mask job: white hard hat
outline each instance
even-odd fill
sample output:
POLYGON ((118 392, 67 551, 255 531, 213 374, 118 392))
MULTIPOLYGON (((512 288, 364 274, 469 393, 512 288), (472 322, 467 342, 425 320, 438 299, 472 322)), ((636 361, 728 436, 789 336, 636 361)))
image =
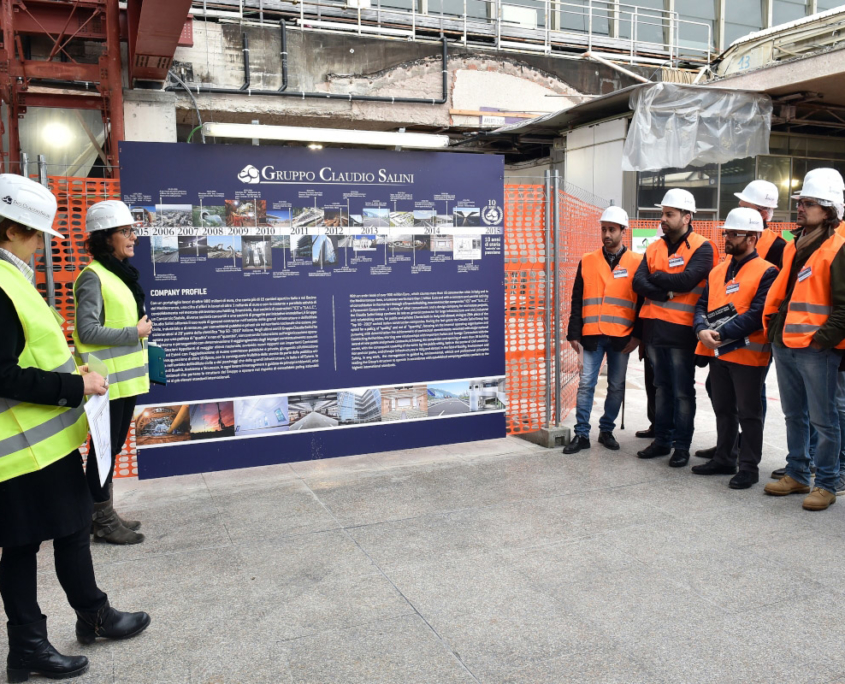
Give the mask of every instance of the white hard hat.
POLYGON ((817 168, 805 174, 804 182, 800 191, 791 197, 794 199, 809 198, 820 200, 828 206, 835 205, 841 205, 845 200, 845 183, 840 173, 833 168, 817 168))
POLYGON ((16 174, 0 174, 0 215, 26 227, 44 232, 59 238, 64 239, 63 235, 53 229, 52 225, 57 211, 57 202, 55 196, 44 186, 32 180, 16 174))
POLYGON ((756 232, 761 233, 765 230, 762 218, 760 214, 756 209, 741 207, 733 209, 729 212, 723 225, 723 229, 728 229, 749 232, 756 232))
POLYGON ((778 189, 776 185, 768 181, 762 180, 754 180, 746 186, 742 192, 733 194, 739 199, 759 207, 763 207, 772 209, 776 209, 778 204, 778 189))
POLYGON ((692 213, 696 212, 695 198, 689 191, 678 188, 673 188, 667 191, 661 203, 654 206, 661 208, 664 207, 671 207, 692 213))
POLYGON ((88 233, 120 227, 141 225, 141 221, 136 220, 128 206, 123 202, 116 200, 104 200, 89 207, 86 217, 86 229, 88 233))
POLYGON ((629 224, 629 219, 626 211, 620 207, 612 205, 605 209, 600 219, 600 222, 609 222, 617 224, 627 228, 629 224))

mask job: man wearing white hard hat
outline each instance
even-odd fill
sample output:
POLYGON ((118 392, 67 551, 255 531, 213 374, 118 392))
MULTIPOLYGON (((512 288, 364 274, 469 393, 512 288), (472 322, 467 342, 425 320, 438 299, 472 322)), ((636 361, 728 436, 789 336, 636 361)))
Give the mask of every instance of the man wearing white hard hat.
POLYGON ((107 200, 91 205, 86 214, 87 248, 92 261, 79 275, 74 285, 76 321, 73 337, 78 362, 85 363, 92 353, 106 364, 110 380, 111 468, 101 486, 93 442, 88 460, 87 479, 94 505, 92 528, 94 540, 116 544, 135 544, 144 541, 144 535, 137 531, 141 522, 121 518, 114 510, 112 480, 116 459, 127 436, 138 396, 149 392, 148 352, 145 342, 151 332, 152 324, 145 312, 145 294, 138 281, 138 271, 128 261, 134 254, 136 239, 135 228, 138 224, 127 205, 117 200, 107 200))
POLYGON ((797 200, 797 222, 801 233, 784 250, 782 269, 768 294, 764 311, 764 327, 773 347, 782 406, 786 423, 788 448, 786 474, 777 481, 766 485, 765 493, 775 496, 783 496, 795 493, 808 494, 802 504, 804 509, 813 511, 824 510, 835 502, 838 488, 841 432, 836 400, 839 371, 845 343, 845 239, 837 233, 845 203, 845 185, 840 174, 833 169, 816 169, 806 175, 800 192, 792 198, 797 200), (810 423, 818 434, 814 458, 816 471, 812 490, 808 449, 810 423))
MULTIPOLYGON (((757 241, 756 248, 758 256, 780 269, 783 251, 787 242, 779 235, 767 227, 773 216, 773 211, 777 208, 778 200, 778 189, 776 185, 768 181, 762 180, 753 180, 742 191, 734 194, 739 200, 739 207, 753 209, 758 212, 762 220, 764 230, 757 241)), ((695 456, 701 458, 714 458, 717 448, 713 447, 696 451, 695 456)), ((766 412, 766 390, 764 381, 761 397, 764 419, 766 412)), ((708 374, 708 380, 706 384, 708 395, 712 397, 710 378, 708 374)), ((741 433, 738 438, 741 442, 742 437, 741 433)))
POLYGON ((613 434, 615 423, 624 395, 628 356, 639 344, 638 333, 636 329, 637 313, 643 301, 633 291, 632 280, 643 257, 627 249, 622 243, 628 224, 628 215, 621 207, 611 206, 604 211, 600 219, 602 247, 595 251, 584 255, 579 264, 573 288, 567 338, 572 349, 584 355, 576 406, 575 438, 562 450, 566 455, 590 448, 590 419, 596 383, 603 360, 607 359, 607 391, 604 412, 599 422, 599 443, 612 450, 619 450, 619 445, 613 434))
POLYGON ((143 631, 151 621, 146 613, 122 613, 110 607, 107 595, 97 587, 90 551, 91 504, 79 448, 89 434, 83 397, 106 392, 107 379, 75 364, 57 315, 35 289, 29 261, 44 244, 44 233, 64 239, 53 227, 58 204, 49 190, 25 177, 2 173, 0 183, 0 337, 0 591, 7 620, 9 647, 6 672, 10 682, 26 682, 33 672, 55 680, 76 677, 88 670, 88 659, 83 656, 63 656, 48 641, 46 618, 37 603, 37 554, 43 541, 52 540, 56 574, 71 606, 77 613, 76 634, 80 643, 92 643, 97 636, 118 639, 131 637, 143 631))
POLYGON ((762 455, 764 415, 760 396, 771 356, 771 347, 763 331, 762 317, 767 293, 778 273, 777 268, 757 255, 756 244, 764 229, 763 219, 755 208, 736 208, 729 213, 723 226, 726 254, 732 256, 711 270, 704 292, 696 305, 694 328, 699 341, 696 353, 709 358, 712 401, 717 423, 717 445, 715 455, 709 462, 692 467, 692 472, 701 475, 735 475, 728 484, 732 489, 746 489, 759 481, 758 467, 762 455), (738 431, 742 427, 741 447, 738 443, 738 431))
POLYGON ((670 467, 685 467, 689 460, 689 450, 693 434, 696 407, 695 390, 695 350, 697 341, 693 329, 695 306, 704 289, 707 276, 718 261, 718 251, 714 244, 693 230, 692 217, 696 210, 695 197, 688 191, 674 187, 666 193, 660 206, 663 236, 649 246, 634 278, 633 289, 646 299, 640 314, 643 319, 643 341, 654 370, 656 392, 655 438, 650 446, 638 452, 638 457, 646 459, 669 455, 675 448, 669 463, 670 467))
POLYGON ((778 269, 781 267, 783 251, 787 242, 779 235, 767 227, 768 223, 772 220, 774 211, 778 204, 778 189, 776 185, 768 181, 762 180, 754 180, 745 187, 742 192, 733 194, 739 199, 739 207, 756 209, 763 219, 764 230, 758 241, 756 251, 761 258, 775 265, 778 269))

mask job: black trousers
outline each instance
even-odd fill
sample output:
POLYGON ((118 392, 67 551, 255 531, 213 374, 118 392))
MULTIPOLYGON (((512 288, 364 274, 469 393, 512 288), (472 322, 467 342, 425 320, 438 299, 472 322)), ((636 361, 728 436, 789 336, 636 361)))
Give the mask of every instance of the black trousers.
POLYGON ((714 358, 710 362, 710 380, 712 388, 712 402, 717 424, 717 449, 713 460, 719 464, 732 465, 739 464, 739 470, 757 473, 762 453, 764 422, 764 412, 761 394, 768 367, 747 366, 714 358), (737 444, 738 429, 742 428, 742 440, 737 444))
POLYGON ((112 481, 117 457, 127 437, 137 399, 136 396, 111 400, 109 404, 110 418, 111 445, 112 449, 110 471, 104 485, 100 486, 100 477, 97 462, 97 458, 93 442, 91 442, 86 469, 86 478, 92 498, 95 503, 101 503, 107 501, 109 497, 109 486, 112 481))
MULTIPOLYGON (((90 550, 90 529, 86 526, 77 532, 53 541, 56 574, 72 608, 81 612, 97 612, 105 603, 108 596, 97 587, 90 550)), ((3 548, 0 558, 0 594, 9 623, 13 625, 25 625, 41 620, 42 613, 37 601, 37 555, 41 543, 3 548)))
POLYGON ((656 387, 654 383, 654 369, 647 355, 644 358, 644 376, 645 388, 647 396, 647 417, 649 421, 650 427, 654 427, 655 421, 656 387))

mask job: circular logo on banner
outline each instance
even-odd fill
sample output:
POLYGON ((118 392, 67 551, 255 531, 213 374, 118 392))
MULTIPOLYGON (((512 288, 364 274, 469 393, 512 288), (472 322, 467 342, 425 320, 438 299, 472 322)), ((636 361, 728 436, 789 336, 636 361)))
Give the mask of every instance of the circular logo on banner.
POLYGON ((258 169, 252 165, 248 165, 238 173, 238 177, 240 181, 246 184, 256 184, 260 182, 260 175, 258 169))
POLYGON ((503 216, 501 209, 497 206, 491 205, 483 208, 481 215, 485 224, 490 225, 497 225, 502 222, 503 216))

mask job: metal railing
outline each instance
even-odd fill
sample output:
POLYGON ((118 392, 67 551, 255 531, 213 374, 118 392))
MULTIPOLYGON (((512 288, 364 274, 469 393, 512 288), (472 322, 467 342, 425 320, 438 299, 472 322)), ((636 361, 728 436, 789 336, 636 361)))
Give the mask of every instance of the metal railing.
POLYGON ((434 33, 455 37, 463 44, 510 51, 528 51, 549 54, 582 50, 634 64, 659 64, 676 65, 680 61, 709 63, 713 52, 711 23, 680 18, 678 12, 640 7, 615 0, 380 0, 306 0, 299 2, 276 0, 215 0, 214 8, 231 8, 208 10, 208 2, 194 2, 194 18, 232 17, 245 21, 272 22, 281 17, 295 20, 299 28, 307 30, 327 30, 414 40, 430 40, 434 33))

